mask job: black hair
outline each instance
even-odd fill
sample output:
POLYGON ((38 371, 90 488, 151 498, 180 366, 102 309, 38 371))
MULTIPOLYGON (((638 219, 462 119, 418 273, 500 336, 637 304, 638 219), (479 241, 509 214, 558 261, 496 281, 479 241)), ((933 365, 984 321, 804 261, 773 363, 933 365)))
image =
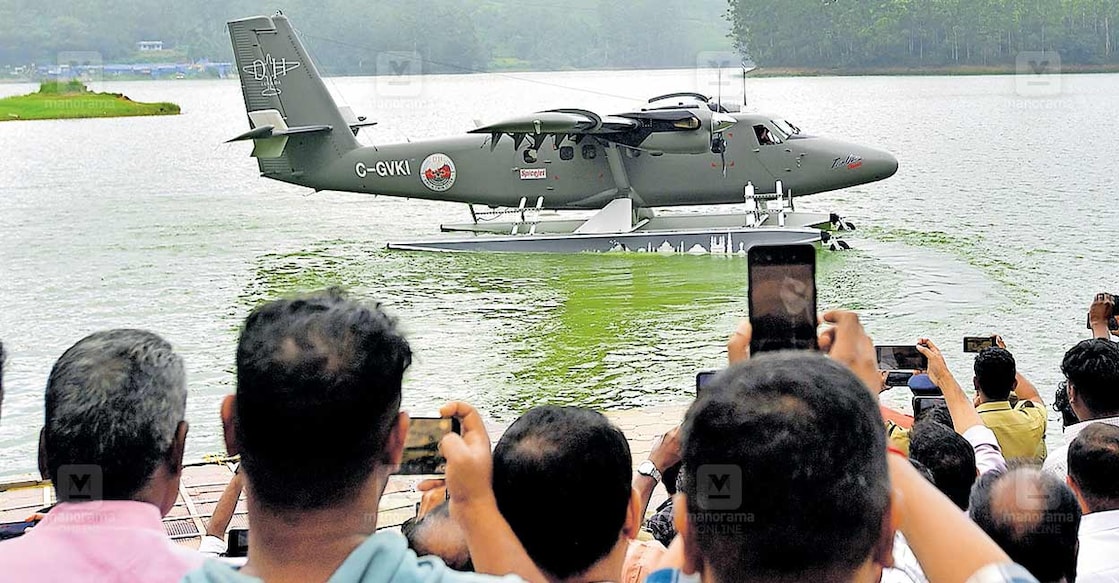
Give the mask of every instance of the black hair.
POLYGON ((935 477, 929 468, 919 461, 911 458, 909 460, 911 465, 917 472, 931 484, 936 485, 935 477))
POLYGON ((982 349, 976 356, 973 369, 978 385, 978 389, 991 401, 1003 401, 1008 399, 1010 394, 1015 389, 1017 369, 1015 359, 1011 353, 1005 349, 995 346, 982 349))
POLYGON ((799 577, 842 579, 865 562, 879 542, 890 499, 885 432, 878 405, 862 382, 847 368, 821 355, 807 352, 767 353, 725 370, 712 379, 709 390, 689 408, 683 427, 683 456, 689 521, 697 549, 717 580, 776 579, 799 577))
POLYGON ((1094 512, 1119 510, 1119 427, 1103 423, 1092 423, 1082 429, 1068 447, 1068 467, 1069 475, 1077 486, 1088 507, 1094 512))
POLYGON ((585 408, 544 406, 530 410, 513 423, 500 439, 494 451, 493 486, 498 508, 536 565, 552 577, 563 579, 583 573, 609 554, 617 543, 625 523, 632 490, 632 460, 629 445, 623 433, 600 413, 585 408), (563 513, 557 520, 549 520, 541 501, 563 513))
POLYGON ((164 339, 148 330, 117 329, 92 333, 66 350, 52 367, 45 391, 45 411, 42 448, 46 467, 60 501, 86 499, 129 500, 143 489, 159 466, 175 464, 179 461, 169 458, 180 424, 185 418, 187 391, 183 361, 164 339), (89 490, 82 493, 79 483, 84 477, 92 480, 89 490))
POLYGON ((237 349, 236 435, 241 451, 243 467, 252 484, 254 498, 263 506, 280 510, 320 509, 346 502, 363 486, 376 465, 385 462, 383 449, 399 412, 402 378, 411 361, 411 349, 391 318, 377 305, 371 308, 346 298, 340 290, 331 289, 324 292, 271 302, 257 308, 246 319, 237 349))
POLYGON ((1060 478, 1034 468, 1025 467, 1012 470, 1005 474, 990 472, 979 478, 971 494, 969 513, 972 520, 1006 552, 1012 560, 1025 568, 1040 581, 1074 581, 1076 573, 1078 531, 1081 517, 1081 509, 1073 493, 1060 478))
POLYGON ((1054 401, 1052 407, 1053 410, 1061 414, 1063 429, 1069 426, 1080 422, 1070 402, 1068 392, 1068 381, 1061 381, 1054 393, 1054 401))
POLYGON ((950 428, 954 427, 953 421, 950 411, 945 402, 940 402, 931 407, 924 409, 916 415, 914 423, 925 421, 934 422, 950 428))
POLYGON ((437 555, 449 567, 457 571, 472 572, 474 568, 465 537, 450 515, 448 502, 443 502, 434 507, 421 517, 410 518, 401 525, 401 532, 408 542, 408 546, 419 556, 437 555), (432 540, 432 536, 455 536, 448 547, 446 538, 437 542, 432 540))
POLYGON ((1084 405, 1097 418, 1119 414, 1119 383, 1119 345, 1106 339, 1088 339, 1080 342, 1066 353, 1061 364, 1061 370, 1074 390, 1078 399, 1082 400, 1084 405))
POLYGON ((932 473, 936 487, 962 509, 966 510, 970 491, 976 479, 976 461, 974 449, 969 442, 952 429, 941 424, 925 421, 915 424, 910 435, 910 457, 922 463, 932 473))

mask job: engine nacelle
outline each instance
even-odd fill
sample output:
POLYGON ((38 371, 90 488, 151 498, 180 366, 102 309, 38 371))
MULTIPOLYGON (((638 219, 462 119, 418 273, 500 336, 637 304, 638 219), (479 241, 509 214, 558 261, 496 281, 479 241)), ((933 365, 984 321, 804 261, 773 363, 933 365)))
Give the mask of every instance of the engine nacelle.
POLYGON ((711 135, 705 128, 686 132, 660 132, 651 134, 639 144, 638 148, 652 152, 660 152, 674 154, 702 154, 711 152, 711 135))

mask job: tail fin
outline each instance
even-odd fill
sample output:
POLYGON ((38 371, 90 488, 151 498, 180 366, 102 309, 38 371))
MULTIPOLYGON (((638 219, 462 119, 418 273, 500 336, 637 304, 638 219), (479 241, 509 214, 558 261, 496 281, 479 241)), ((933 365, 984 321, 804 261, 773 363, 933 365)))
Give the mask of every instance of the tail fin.
POLYGON ((355 126, 335 104, 316 68, 286 17, 279 14, 271 17, 260 16, 232 21, 228 24, 251 130, 232 140, 254 140, 253 156, 257 157, 261 173, 270 178, 304 184, 318 169, 324 169, 344 153, 359 146, 353 131, 355 126))

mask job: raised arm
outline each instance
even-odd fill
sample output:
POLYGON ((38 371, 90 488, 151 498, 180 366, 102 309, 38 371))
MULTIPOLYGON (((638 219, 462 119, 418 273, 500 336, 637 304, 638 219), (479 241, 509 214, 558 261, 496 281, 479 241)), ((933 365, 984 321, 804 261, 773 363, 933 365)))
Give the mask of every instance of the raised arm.
POLYGON ((1089 312, 1089 325, 1091 329, 1093 338, 1100 338, 1110 340, 1111 334, 1109 329, 1108 322, 1115 314, 1115 298, 1106 293, 1097 293, 1090 307, 1089 312))
POLYGON ((940 388, 943 394, 951 416, 955 430, 962 435, 969 429, 977 425, 982 425, 982 421, 972 402, 964 392, 948 368, 940 349, 928 339, 921 339, 917 345, 917 349, 928 358, 929 364, 928 374, 933 383, 940 388))
MULTIPOLYGON (((1019 371, 1016 374, 1016 382, 1015 393, 1020 400, 1025 400, 1032 401, 1044 408, 1045 404, 1036 387, 1019 371)), ((995 335, 996 343, 1000 348, 1006 349, 1006 344, 1000 335, 995 335)))
POLYGON ((906 458, 900 455, 888 454, 892 486, 899 495, 895 497, 895 510, 899 515, 899 529, 904 535, 930 583, 964 583, 981 569, 990 565, 1010 563, 1010 559, 998 546, 953 503, 917 472, 906 458))
POLYGON ((243 488, 243 476, 238 467, 216 504, 207 527, 207 535, 225 539, 226 530, 234 515, 237 504, 243 488))
MULTIPOLYGON (((655 443, 647 459, 652 462, 658 471, 663 473, 667 469, 679 463, 681 458, 679 436, 680 427, 677 426, 666 433, 655 443)), ((658 481, 651 477, 635 472, 633 478, 633 488, 638 494, 641 507, 640 515, 644 517, 658 481)))
POLYGON ((447 460, 446 481, 450 503, 450 513, 463 530, 476 572, 497 575, 515 574, 528 581, 543 582, 548 581, 534 563, 498 509, 492 486, 493 459, 489 438, 480 414, 469 404, 454 401, 439 410, 442 417, 460 419, 462 436, 450 433, 441 440, 439 449, 447 460))

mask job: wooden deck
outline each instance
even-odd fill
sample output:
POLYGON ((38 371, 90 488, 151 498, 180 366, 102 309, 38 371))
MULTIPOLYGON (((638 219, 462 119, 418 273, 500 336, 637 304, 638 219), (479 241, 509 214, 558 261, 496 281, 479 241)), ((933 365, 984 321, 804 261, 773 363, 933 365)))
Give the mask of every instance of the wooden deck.
MULTIPOLYGON (((179 497, 174 507, 163 520, 168 536, 183 546, 197 548, 205 531, 215 506, 233 474, 234 461, 220 456, 211 456, 204 460, 190 463, 184 468, 179 497)), ((681 421, 687 406, 679 405, 626 411, 608 412, 607 416, 623 430, 630 442, 635 469, 648 455, 654 438, 666 432, 681 421)), ((0 485, 0 523, 24 521, 37 510, 54 503, 54 490, 49 482, 40 481, 34 476, 19 476, 6 479, 0 485)), ((392 477, 379 506, 378 529, 394 529, 415 515, 416 505, 420 498, 414 487, 420 478, 412 476, 392 477)), ((228 528, 249 528, 243 494, 228 528)), ((667 497, 662 487, 658 488, 648 509, 654 509, 667 497)), ((492 440, 496 443, 506 426, 488 427, 492 440)))

